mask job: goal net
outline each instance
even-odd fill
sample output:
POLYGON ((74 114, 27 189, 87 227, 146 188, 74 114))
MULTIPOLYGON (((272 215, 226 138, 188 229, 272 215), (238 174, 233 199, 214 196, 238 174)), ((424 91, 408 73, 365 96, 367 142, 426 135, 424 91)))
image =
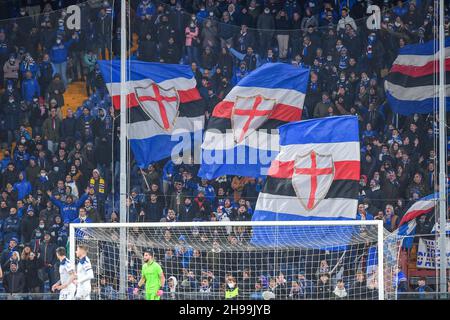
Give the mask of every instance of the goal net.
POLYGON ((395 286, 398 247, 397 239, 383 230, 382 221, 316 221, 228 222, 146 223, 70 224, 70 257, 75 261, 75 246, 81 243, 87 245, 95 276, 92 285, 92 299, 143 299, 143 292, 134 292, 141 275, 143 250, 151 250, 154 254, 155 261, 161 265, 166 279, 162 299, 173 300, 183 299, 188 300, 254 299, 258 300, 277 299, 364 299, 395 299, 395 286))

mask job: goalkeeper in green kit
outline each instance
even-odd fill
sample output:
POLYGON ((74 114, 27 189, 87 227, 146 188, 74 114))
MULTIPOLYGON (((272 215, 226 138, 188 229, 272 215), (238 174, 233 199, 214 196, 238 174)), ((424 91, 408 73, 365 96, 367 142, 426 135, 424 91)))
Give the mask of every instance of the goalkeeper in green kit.
POLYGON ((160 300, 160 298, 163 293, 163 287, 165 283, 165 277, 163 271, 161 267, 158 263, 154 261, 154 255, 152 251, 145 250, 143 256, 144 263, 142 267, 141 278, 138 284, 138 288, 135 288, 136 295, 139 289, 145 284, 145 300, 160 300))

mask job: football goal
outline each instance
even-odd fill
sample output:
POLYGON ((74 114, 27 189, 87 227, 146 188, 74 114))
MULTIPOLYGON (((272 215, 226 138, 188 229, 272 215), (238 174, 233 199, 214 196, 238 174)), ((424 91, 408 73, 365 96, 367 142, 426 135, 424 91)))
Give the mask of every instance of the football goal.
POLYGON ((274 221, 218 222, 126 223, 70 224, 69 256, 75 262, 75 249, 78 244, 85 244, 89 249, 88 255, 94 268, 93 299, 143 299, 145 292, 135 290, 141 275, 144 251, 152 251, 154 260, 161 266, 165 276, 165 282, 161 299, 175 300, 180 299, 254 299, 258 300, 277 299, 317 299, 321 300, 336 299, 395 299, 398 250, 398 240, 383 229, 382 221, 274 221))

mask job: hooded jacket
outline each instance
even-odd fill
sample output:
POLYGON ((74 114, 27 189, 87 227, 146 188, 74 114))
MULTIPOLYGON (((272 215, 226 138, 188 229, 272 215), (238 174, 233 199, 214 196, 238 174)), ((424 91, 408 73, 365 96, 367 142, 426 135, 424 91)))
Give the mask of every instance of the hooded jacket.
POLYGON ((18 200, 22 200, 28 195, 32 193, 32 187, 30 182, 25 178, 25 173, 24 175, 24 179, 15 183, 13 186, 14 190, 16 190, 18 195, 18 200))

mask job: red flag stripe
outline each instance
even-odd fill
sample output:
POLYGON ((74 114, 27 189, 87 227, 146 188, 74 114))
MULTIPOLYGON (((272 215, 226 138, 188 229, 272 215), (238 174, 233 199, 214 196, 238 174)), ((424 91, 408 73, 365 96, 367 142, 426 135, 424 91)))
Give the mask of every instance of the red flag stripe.
MULTIPOLYGON (((334 163, 334 180, 352 180, 359 181, 360 177, 360 161, 338 161, 334 163)), ((267 175, 277 178, 292 178, 294 170, 294 161, 284 161, 273 160, 267 175)))
MULTIPOLYGON (((270 119, 274 119, 286 122, 297 121, 301 120, 302 109, 288 105, 282 104, 276 104, 269 118, 270 119)), ((222 101, 216 105, 213 111, 212 116, 222 118, 231 118, 231 115, 234 104, 234 102, 228 101, 222 101)))
MULTIPOLYGON (((396 72, 401 73, 408 76, 415 77, 419 77, 439 73, 439 60, 433 60, 422 66, 404 65, 394 64, 389 72, 396 72)), ((445 62, 445 71, 450 71, 450 58, 447 58, 445 62)))
MULTIPOLYGON (((194 101, 200 100, 201 98, 199 91, 195 88, 187 90, 179 90, 178 93, 180 99, 180 103, 186 103, 194 101)), ((128 108, 131 108, 139 105, 134 93, 131 93, 127 95, 127 104, 128 108)), ((112 101, 114 106, 116 110, 120 109, 120 95, 115 95, 113 96, 112 97, 112 101)))

